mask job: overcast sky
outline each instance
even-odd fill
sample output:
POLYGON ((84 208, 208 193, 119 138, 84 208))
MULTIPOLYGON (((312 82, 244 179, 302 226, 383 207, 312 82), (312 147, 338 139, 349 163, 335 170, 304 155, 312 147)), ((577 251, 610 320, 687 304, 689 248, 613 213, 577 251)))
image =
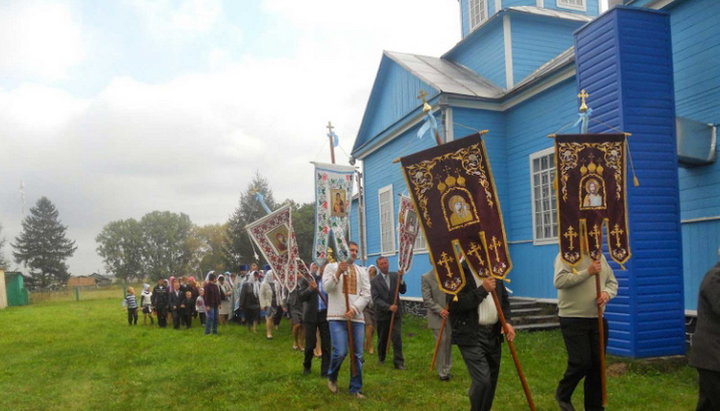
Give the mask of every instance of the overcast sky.
POLYGON ((196 225, 226 222, 256 170, 267 178, 277 200, 313 201, 312 161, 329 161, 326 124, 330 119, 336 126, 342 148, 335 153, 345 162, 354 141, 384 49, 439 57, 460 39, 458 0, 367 0, 363 2, 330 0, 176 0, 56 1, 4 0, 0 2, 0 220, 7 243, 3 254, 11 256, 10 242, 20 233, 23 208, 20 186, 24 181, 25 213, 43 195, 57 206, 68 237, 77 242, 78 251, 68 262, 74 276, 105 270, 96 252, 95 237, 110 220, 137 218, 156 209, 187 213, 196 225))

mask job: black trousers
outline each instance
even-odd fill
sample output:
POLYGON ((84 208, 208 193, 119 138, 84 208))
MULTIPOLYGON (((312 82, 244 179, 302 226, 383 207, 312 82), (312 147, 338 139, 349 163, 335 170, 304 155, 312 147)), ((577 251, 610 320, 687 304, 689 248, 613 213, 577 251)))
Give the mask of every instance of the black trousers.
POLYGON ((173 323, 173 327, 176 329, 180 329, 181 315, 180 311, 174 310, 172 311, 171 311, 173 323))
MULTIPOLYGON (((404 359, 402 350, 401 327, 402 323, 400 314, 396 314, 393 326, 392 340, 393 350, 393 362, 396 367, 404 365, 404 359)), ((387 347, 388 335, 390 327, 390 319, 386 321, 376 321, 376 327, 378 335, 377 348, 378 358, 380 362, 384 362, 387 352, 387 347)))
POLYGON ((156 307, 156 314, 158 319, 158 323, 159 327, 164 328, 167 326, 167 308, 162 306, 158 306, 160 307, 156 307))
POLYGON ((327 321, 323 321, 321 322, 303 322, 303 325, 305 333, 305 345, 303 365, 304 369, 310 369, 314 355, 314 351, 317 341, 316 331, 319 330, 320 336, 320 343, 322 352, 320 373, 322 377, 326 377, 329 367, 331 351, 331 342, 329 329, 329 325, 327 321))
POLYGON ((192 313, 188 312, 189 313, 183 313, 181 316, 182 322, 187 328, 191 328, 192 318, 192 313))
MULTIPOLYGON (((574 318, 560 317, 561 330, 568 355, 566 371, 559 383, 556 392, 556 396, 560 401, 570 402, 573 393, 578 383, 584 378, 584 409, 589 410, 603 410, 600 371, 598 318, 574 318)), ((605 331, 605 346, 607 345, 608 333, 607 321, 603 319, 605 331)))
POLYGON ((206 317, 206 313, 204 312, 200 312, 198 313, 199 315, 200 321, 202 325, 205 325, 206 317))
POLYGON ((129 325, 136 325, 138 319, 137 308, 129 308, 127 309, 128 313, 128 321, 129 325))
POLYGON ((487 411, 491 410, 497 385, 500 368, 501 352, 501 337, 495 329, 495 326, 484 326, 478 325, 481 334, 478 343, 471 345, 458 345, 460 351, 466 365, 471 378, 471 385, 468 394, 470 401, 472 411, 487 411))
POLYGON ((699 396, 696 411, 715 411, 720 410, 720 372, 698 368, 699 380, 699 396))

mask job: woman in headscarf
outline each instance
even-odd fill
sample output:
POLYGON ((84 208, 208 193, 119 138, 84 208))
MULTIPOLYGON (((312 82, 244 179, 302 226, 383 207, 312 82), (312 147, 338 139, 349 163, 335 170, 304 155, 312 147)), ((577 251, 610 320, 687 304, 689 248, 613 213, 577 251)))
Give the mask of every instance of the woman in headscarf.
POLYGON ((218 285, 220 290, 221 298, 221 304, 219 312, 220 325, 226 325, 228 320, 229 315, 232 309, 232 306, 230 302, 230 298, 232 293, 232 288, 226 279, 225 275, 218 275, 218 285))
POLYGON ((245 319, 249 329, 253 332, 257 332, 257 324, 259 320, 260 306, 260 302, 259 298, 260 292, 260 286, 259 282, 260 272, 256 270, 247 275, 241 291, 242 308, 245 315, 245 319))
POLYGON ((152 316, 152 293, 150 290, 150 284, 145 283, 143 286, 143 291, 140 297, 140 305, 144 316, 143 323, 145 326, 149 317, 151 325, 155 323, 152 316))
MULTIPOLYGON (((374 334, 376 325, 375 318, 375 310, 371 299, 363 312, 365 324, 365 334, 364 349, 370 354, 374 354, 374 345, 372 341, 374 334)), ((370 282, 377 274, 377 267, 374 265, 370 265, 367 270, 370 282)))
POLYGON ((273 319, 278 309, 278 300, 279 292, 278 294, 277 284, 274 280, 274 275, 272 270, 269 270, 265 275, 260 290, 260 308, 265 311, 266 339, 273 339, 272 331, 274 327, 273 319))

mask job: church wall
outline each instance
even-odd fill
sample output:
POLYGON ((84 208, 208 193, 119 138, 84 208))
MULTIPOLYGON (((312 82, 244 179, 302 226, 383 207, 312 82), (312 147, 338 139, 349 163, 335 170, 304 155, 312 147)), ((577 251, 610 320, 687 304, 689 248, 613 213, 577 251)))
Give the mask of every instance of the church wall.
POLYGON ((455 62, 467 67, 488 80, 498 87, 504 88, 505 84, 505 56, 503 38, 503 32, 502 19, 495 18, 480 29, 465 39, 455 48, 442 57, 455 62))
POLYGON ((581 11, 562 7, 558 7, 557 0, 544 0, 544 8, 554 10, 572 13, 576 13, 591 16, 595 16, 599 15, 599 0, 586 0, 586 11, 581 11))

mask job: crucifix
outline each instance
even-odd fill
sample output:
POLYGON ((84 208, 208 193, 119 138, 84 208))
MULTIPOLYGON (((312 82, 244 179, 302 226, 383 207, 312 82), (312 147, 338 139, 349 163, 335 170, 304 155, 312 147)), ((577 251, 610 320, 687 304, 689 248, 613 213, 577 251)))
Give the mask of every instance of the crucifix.
POLYGON ((586 100, 589 96, 585 89, 582 89, 580 93, 576 96, 581 99, 581 104, 579 110, 581 112, 587 112, 588 108, 587 103, 586 105, 586 100))
POLYGON ((574 250, 573 242, 574 238, 578 237, 578 235, 574 230, 572 226, 569 226, 568 230, 563 235, 565 238, 569 240, 569 250, 574 250))
POLYGON ((333 131, 334 127, 332 125, 330 121, 328 121, 328 123, 326 127, 328 130, 328 136, 330 145, 331 159, 332 164, 335 164, 334 145, 334 141, 333 135, 334 135, 333 131))
POLYGON ((591 236, 592 236, 595 241, 595 247, 598 251, 600 248, 600 242, 601 233, 597 224, 593 225, 593 230, 589 233, 587 233, 591 236))
POLYGON ((484 266, 485 264, 484 260, 482 258, 480 253, 483 249, 479 244, 475 242, 471 242, 470 245, 470 249, 466 252, 470 255, 476 257, 480 265, 484 266))
POLYGON ((615 224, 612 231, 611 230, 610 235, 614 236, 616 241, 616 245, 618 248, 621 247, 620 237, 624 232, 625 231, 621 229, 618 224, 615 224))
POLYGON ((442 252, 440 260, 436 261, 436 265, 437 264, 445 268, 448 276, 451 276, 450 263, 451 263, 455 260, 453 258, 448 256, 447 252, 442 252))
POLYGON ((496 260, 496 262, 500 263, 500 259, 499 252, 500 246, 504 244, 503 243, 497 240, 496 236, 492 236, 491 240, 491 244, 489 246, 490 249, 494 251, 496 260))

